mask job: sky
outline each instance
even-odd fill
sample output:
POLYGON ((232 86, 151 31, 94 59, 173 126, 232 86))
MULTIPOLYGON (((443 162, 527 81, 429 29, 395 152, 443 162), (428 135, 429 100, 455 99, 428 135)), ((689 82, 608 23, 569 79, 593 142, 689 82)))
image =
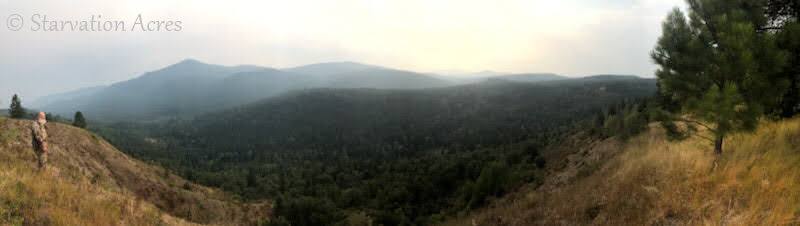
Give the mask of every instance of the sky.
POLYGON ((419 0, 256 1, 233 0, 219 1, 191 0, 113 0, 58 1, 40 0, 0 0, 0 17, 6 21, 0 30, 0 108, 8 105, 11 94, 19 93, 24 100, 85 87, 105 85, 130 79, 189 58, 215 64, 228 65, 247 64, 281 68, 324 62, 351 61, 420 72, 455 71, 549 72, 570 76, 582 76, 594 74, 632 74, 651 78, 656 68, 648 56, 661 32, 661 22, 673 7, 685 8, 683 0, 521 0, 517 1, 419 0), (81 21, 88 25, 82 30, 81 21))

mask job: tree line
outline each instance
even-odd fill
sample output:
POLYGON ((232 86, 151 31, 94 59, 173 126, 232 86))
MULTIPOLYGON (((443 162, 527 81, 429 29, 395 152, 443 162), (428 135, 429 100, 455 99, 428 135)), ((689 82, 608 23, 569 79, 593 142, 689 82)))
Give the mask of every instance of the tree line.
MULTIPOLYGON (((22 102, 18 95, 14 94, 11 100, 11 104, 9 105, 8 114, 10 118, 20 119, 27 118, 36 118, 35 113, 31 112, 23 107, 22 102)), ((88 124, 87 123, 86 119, 81 111, 77 111, 71 121, 71 125, 81 128, 86 128, 88 124)), ((46 120, 53 122, 70 123, 69 120, 57 115, 50 113, 46 113, 46 120)))
POLYGON ((655 98, 669 115, 664 120, 673 133, 696 135, 713 143, 715 154, 722 154, 724 138, 734 131, 752 131, 762 118, 783 118, 795 116, 800 110, 800 23, 798 19, 800 12, 800 2, 793 0, 688 0, 688 13, 676 8, 667 16, 662 27, 663 33, 651 55, 652 59, 660 66, 656 73, 659 91, 655 98), (676 121, 690 125, 681 131, 672 123, 676 121), (707 137, 697 131, 708 131, 714 137, 707 137))

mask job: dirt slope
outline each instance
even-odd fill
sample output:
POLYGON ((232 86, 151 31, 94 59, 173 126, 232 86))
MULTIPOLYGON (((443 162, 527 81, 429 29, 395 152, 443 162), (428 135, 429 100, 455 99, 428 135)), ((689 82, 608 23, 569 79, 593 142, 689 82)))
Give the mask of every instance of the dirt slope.
POLYGON ((654 123, 649 131, 627 141, 620 141, 616 139, 599 140, 576 136, 562 144, 550 147, 551 172, 543 186, 526 186, 513 193, 498 199, 486 208, 471 212, 445 223, 445 225, 796 225, 800 223, 800 118, 778 122, 764 121, 755 132, 734 134, 725 139, 724 153, 719 157, 714 156, 711 143, 696 136, 680 142, 668 141, 662 130, 654 123))
POLYGON ((188 224, 192 223, 230 225, 241 225, 258 224, 270 215, 271 207, 267 202, 255 203, 241 203, 230 195, 218 190, 190 183, 179 177, 165 172, 162 168, 147 164, 127 156, 98 136, 85 130, 68 125, 53 123, 47 123, 50 147, 49 166, 43 173, 36 170, 36 158, 31 148, 30 120, 17 120, 0 118, 0 128, 7 138, 0 146, 0 203, 0 222, 42 224, 70 224, 75 222, 58 222, 62 220, 76 218, 81 223, 103 225, 102 219, 111 218, 112 224, 188 224), (60 210, 62 215, 53 215, 60 210), (74 202, 86 200, 84 204, 74 202), (73 208, 89 210, 68 210, 73 208), (86 214, 93 216, 100 215, 93 219, 86 214), (69 200, 73 195, 76 200, 69 200))

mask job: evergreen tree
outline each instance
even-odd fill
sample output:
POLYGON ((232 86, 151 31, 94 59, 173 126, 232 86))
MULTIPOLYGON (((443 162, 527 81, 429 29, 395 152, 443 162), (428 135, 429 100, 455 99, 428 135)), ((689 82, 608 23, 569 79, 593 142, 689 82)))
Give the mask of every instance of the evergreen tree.
POLYGON ((59 122, 63 121, 63 118, 58 115, 53 114, 53 113, 48 112, 45 114, 47 122, 59 122))
POLYGON ((25 117, 26 113, 25 109, 22 106, 20 98, 15 93, 12 98, 12 99, 9 110, 9 116, 12 118, 17 118, 17 119, 25 117))
POLYGON ((715 154, 721 154, 723 147, 723 141, 726 134, 738 130, 750 130, 755 128, 759 118, 767 109, 776 107, 788 86, 788 82, 780 73, 788 58, 786 52, 776 47, 776 33, 761 31, 769 22, 766 16, 766 3, 762 1, 738 0, 688 0, 689 12, 688 17, 677 8, 670 13, 662 26, 663 32, 651 56, 660 67, 656 74, 658 78, 660 92, 683 105, 680 119, 690 124, 704 127, 713 134, 714 138, 706 138, 714 143, 715 154))
POLYGON ((87 124, 82 112, 79 111, 75 113, 75 114, 73 122, 73 126, 75 126, 81 128, 86 128, 87 124))
POLYGON ((777 45, 781 48, 789 52, 789 62, 783 69, 782 75, 790 81, 790 87, 787 93, 783 96, 779 107, 771 111, 774 113, 778 113, 781 117, 788 118, 800 113, 800 23, 798 20, 800 17, 800 1, 796 0, 769 0, 767 10, 769 21, 765 26, 760 28, 763 32, 776 32, 778 37, 777 45))

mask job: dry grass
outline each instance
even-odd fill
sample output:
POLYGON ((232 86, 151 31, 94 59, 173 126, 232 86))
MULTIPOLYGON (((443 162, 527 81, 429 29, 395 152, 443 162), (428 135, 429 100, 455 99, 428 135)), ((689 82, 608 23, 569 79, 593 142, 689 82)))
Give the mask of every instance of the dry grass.
MULTIPOLYGON (((162 213, 151 204, 138 201, 133 197, 123 195, 111 192, 86 183, 79 183, 69 178, 61 177, 59 173, 52 168, 44 171, 39 171, 36 166, 35 157, 31 151, 22 149, 3 143, 0 147, 0 225, 158 225, 161 221, 162 213)), ((7 127, 2 130, 9 131, 7 127)))
POLYGON ((263 221, 270 215, 271 207, 268 202, 252 203, 242 203, 232 196, 219 190, 190 183, 181 178, 171 174, 164 178, 164 169, 143 163, 124 154, 94 134, 72 126, 54 123, 48 125, 50 152, 48 168, 42 172, 37 171, 36 157, 30 146, 30 133, 26 131, 31 122, 26 120, 13 120, 0 117, 0 138, 5 137, 4 142, 0 142, 0 225, 189 225, 196 223, 219 225, 253 225, 263 221), (192 190, 186 190, 181 187, 188 183, 192 190))
POLYGON ((5 163, 0 166, 0 212, 0 224, 23 225, 156 225, 160 223, 161 212, 149 203, 136 201, 134 198, 113 193, 84 184, 74 184, 54 175, 51 171, 40 172, 30 164, 19 163, 9 164, 5 163))
MULTIPOLYGON (((765 122, 754 133, 738 133, 725 140, 725 152, 717 161, 711 150, 712 146, 701 139, 690 139, 680 142, 667 142, 661 129, 653 129, 624 143, 611 140, 593 144, 587 151, 578 151, 569 157, 592 156, 586 153, 606 153, 599 166, 588 164, 575 164, 592 171, 584 176, 573 174, 567 183, 563 183, 564 171, 575 170, 567 166, 553 173, 548 184, 537 189, 524 189, 503 199, 485 209, 446 223, 447 225, 698 225, 800 225, 800 152, 800 119, 777 122, 765 122)), ((581 158, 569 162, 587 162, 581 158)))

